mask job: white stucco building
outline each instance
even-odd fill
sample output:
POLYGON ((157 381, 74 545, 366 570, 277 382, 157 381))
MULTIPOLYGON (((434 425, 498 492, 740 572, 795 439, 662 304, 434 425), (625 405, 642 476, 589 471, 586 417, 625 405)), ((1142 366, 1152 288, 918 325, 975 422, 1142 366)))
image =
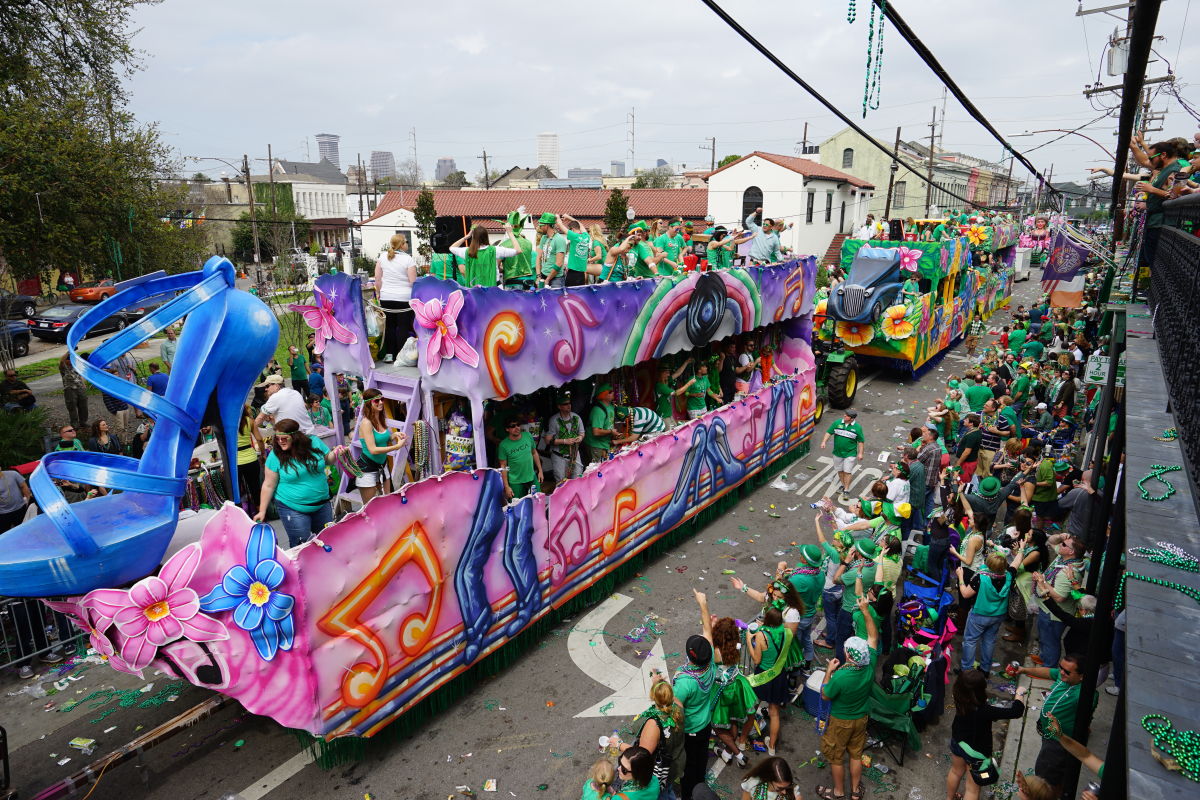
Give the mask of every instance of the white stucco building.
POLYGON ((794 225, 781 236, 781 244, 797 254, 823 256, 837 233, 850 233, 864 221, 875 187, 868 181, 804 158, 756 151, 708 174, 708 213, 715 222, 730 227, 742 227, 748 214, 758 207, 763 207, 763 218, 783 219, 794 225))

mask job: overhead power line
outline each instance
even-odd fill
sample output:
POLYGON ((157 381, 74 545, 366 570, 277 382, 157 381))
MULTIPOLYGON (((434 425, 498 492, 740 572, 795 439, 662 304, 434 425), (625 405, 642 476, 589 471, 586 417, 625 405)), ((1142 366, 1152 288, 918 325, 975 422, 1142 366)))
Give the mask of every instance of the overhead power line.
MULTIPOLYGON (((700 0, 755 49, 832 113, 836 117, 879 150, 885 153, 900 165, 916 175, 921 176, 921 167, 915 167, 900 157, 899 153, 873 138, 867 132, 841 111, 783 62, 770 50, 744 28, 713 0, 700 0)), ((988 206, 968 199, 939 184, 930 181, 930 185, 951 197, 978 208, 987 208, 988 206)))
POLYGON ((968 113, 974 119, 982 126, 1019 162, 1036 177, 1045 184, 1051 194, 1058 192, 1028 159, 1011 145, 992 125, 982 113, 957 85, 918 36, 912 30, 896 11, 894 3, 887 0, 871 0, 880 8, 899 34, 907 41, 916 53, 927 65, 954 96, 968 113))

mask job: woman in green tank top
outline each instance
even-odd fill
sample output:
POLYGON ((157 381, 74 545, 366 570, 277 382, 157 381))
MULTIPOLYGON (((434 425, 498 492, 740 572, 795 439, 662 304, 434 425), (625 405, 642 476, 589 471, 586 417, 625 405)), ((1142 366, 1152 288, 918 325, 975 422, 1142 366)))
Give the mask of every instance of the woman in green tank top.
MULTIPOLYGON (((787 656, 781 651, 787 638, 782 611, 772 606, 764 611, 762 627, 750 637, 750 655, 755 664, 755 674, 766 672, 775 666, 777 660, 787 656)), ((760 700, 768 704, 769 726, 769 735, 766 741, 769 755, 774 755, 778 745, 781 722, 782 709, 789 701, 787 672, 781 671, 773 679, 753 689, 760 700)))
MULTIPOLYGON (((450 252, 463 263, 462 270, 464 285, 494 287, 499 284, 499 275, 498 262, 503 259, 519 257, 521 253, 517 249, 490 245, 487 230, 479 225, 475 225, 468 234, 461 238, 449 248, 450 252)), ((515 237, 512 228, 506 221, 504 227, 507 237, 515 237)))
POLYGON ((379 389, 372 388, 363 393, 363 403, 362 416, 357 429, 359 446, 361 451, 356 464, 363 474, 354 480, 364 505, 381 491, 388 494, 392 489, 387 467, 389 454, 404 447, 406 443, 405 434, 388 428, 386 421, 386 401, 379 389))

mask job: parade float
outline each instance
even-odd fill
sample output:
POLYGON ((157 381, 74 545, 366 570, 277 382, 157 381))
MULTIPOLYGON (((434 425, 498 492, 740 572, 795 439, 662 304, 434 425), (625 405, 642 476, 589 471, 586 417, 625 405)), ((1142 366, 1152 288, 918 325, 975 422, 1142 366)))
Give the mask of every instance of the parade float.
POLYGON ((886 368, 914 375, 965 333, 967 326, 977 316, 986 319, 1009 302, 1012 287, 1010 262, 1014 249, 1012 226, 976 226, 975 239, 960 237, 939 242, 846 240, 842 246, 840 263, 846 279, 818 298, 815 314, 816 331, 822 342, 839 342, 860 361, 875 361, 886 368), (971 248, 975 246, 990 253, 989 264, 976 266, 971 248), (904 296, 905 282, 916 282, 915 296, 904 296))
MULTIPOLYGON (((172 514, 141 520, 144 510, 179 503, 180 481, 161 465, 86 453, 69 462, 47 455, 31 482, 45 511, 36 530, 6 533, 6 544, 37 544, 55 557, 37 564, 10 546, 0 553, 0 595, 72 595, 48 604, 71 617, 114 668, 135 674, 157 669, 236 699, 247 709, 314 736, 321 746, 418 724, 488 672, 503 667, 567 613, 602 596, 655 553, 693 532, 773 471, 807 452, 814 414, 813 358, 810 345, 816 260, 809 257, 784 264, 525 292, 469 287, 426 276, 414 285, 419 361, 417 369, 374 364, 368 351, 360 279, 338 273, 317 278, 313 302, 302 309, 325 360, 328 389, 336 370, 358 375, 396 401, 387 423, 408 432, 415 449, 396 458, 422 463, 413 480, 367 502, 297 548, 282 549, 271 526, 254 523, 234 501, 211 513, 197 541, 171 546, 172 514), (485 466, 484 406, 517 394, 626 376, 633 403, 649 403, 638 376, 660 359, 736 335, 770 331, 776 338, 775 375, 735 401, 615 452, 553 488, 506 503, 501 471, 485 466), (63 474, 124 490, 108 508, 91 514, 88 503, 56 503, 45 483, 63 474), (450 460, 441 408, 466 408, 479 464, 445 471, 434 460, 450 460), (100 515, 116 532, 92 529, 100 515)), ((194 287, 144 321, 136 334, 115 337, 82 360, 74 328, 70 353, 84 376, 182 429, 202 421, 209 397, 188 395, 211 352, 264 361, 275 345, 277 322, 256 299, 234 289, 227 263, 214 258, 201 273, 165 279, 194 287), (159 404, 102 370, 106 362, 188 313, 167 397, 159 404)), ((222 408, 240 403, 255 378, 242 365, 221 375, 222 408)), ((120 293, 92 314, 98 320, 123 301, 120 293)))

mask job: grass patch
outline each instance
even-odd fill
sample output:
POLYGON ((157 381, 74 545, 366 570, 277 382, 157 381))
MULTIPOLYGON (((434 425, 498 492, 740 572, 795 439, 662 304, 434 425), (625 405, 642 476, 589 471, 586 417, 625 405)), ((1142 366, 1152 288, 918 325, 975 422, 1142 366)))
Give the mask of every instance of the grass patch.
POLYGON ((25 381, 35 380, 58 372, 58 363, 61 357, 52 357, 28 364, 17 369, 18 378, 25 381))

